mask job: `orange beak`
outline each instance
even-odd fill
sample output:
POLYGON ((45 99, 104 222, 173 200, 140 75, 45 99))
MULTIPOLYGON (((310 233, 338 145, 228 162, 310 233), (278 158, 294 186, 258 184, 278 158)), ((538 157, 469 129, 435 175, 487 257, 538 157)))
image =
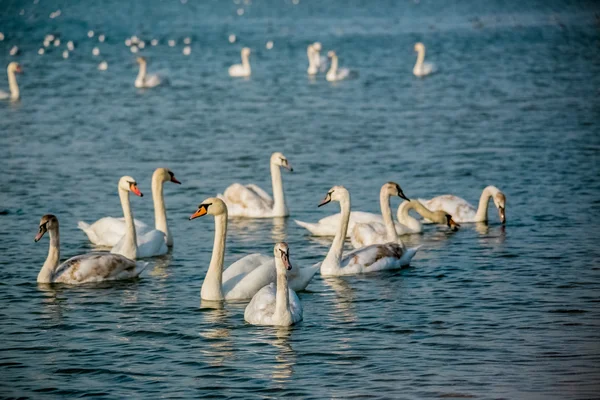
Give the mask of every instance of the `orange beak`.
POLYGON ((189 217, 189 220, 192 220, 205 215, 207 214, 207 210, 206 207, 200 207, 196 212, 189 217))
POLYGON ((181 184, 181 182, 176 179, 175 176, 172 176, 171 178, 171 182, 178 184, 181 184))
POLYGON ((136 195, 140 197, 143 197, 143 195, 142 193, 137 186, 138 185, 132 184, 130 184, 130 191, 132 192, 136 195))

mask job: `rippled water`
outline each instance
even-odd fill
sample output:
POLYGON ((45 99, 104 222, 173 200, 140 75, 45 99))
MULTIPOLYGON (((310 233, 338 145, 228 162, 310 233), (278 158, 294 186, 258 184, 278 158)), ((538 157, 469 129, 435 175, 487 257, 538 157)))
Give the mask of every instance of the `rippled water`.
MULTIPOLYGON (((600 394, 600 235, 596 215, 600 212, 599 151, 600 42, 597 5, 593 2, 422 2, 310 1, 255 1, 250 5, 227 2, 112 2, 3 2, 0 6, 0 29, 7 37, 0 45, 0 65, 7 65, 12 44, 21 47, 21 103, 0 103, 0 304, 0 395, 39 398, 98 396, 106 398, 211 397, 355 397, 593 398, 600 394), (409 270, 334 279, 316 278, 301 296, 305 321, 290 329, 255 327, 243 322, 244 304, 201 304, 199 292, 212 250, 213 219, 186 220, 200 202, 236 181, 257 183, 270 191, 268 159, 272 151, 283 151, 296 170, 283 176, 291 219, 231 222, 226 259, 228 263, 251 252, 271 253, 274 241, 288 240, 296 266, 310 265, 323 259, 330 242, 309 237, 292 219, 314 221, 338 210, 337 204, 317 209, 316 205, 330 187, 340 183, 350 188, 354 208, 377 212, 379 186, 388 179, 400 183, 408 197, 426 197, 455 192, 476 204, 482 187, 492 183, 506 192, 508 224, 502 227, 493 208, 490 226, 465 224, 458 233, 428 225, 424 234, 407 237, 407 243, 424 245, 409 270), (76 221, 121 214, 115 185, 122 174, 132 175, 150 195, 150 176, 157 166, 169 166, 184 185, 166 185, 166 198, 175 247, 167 256, 156 258, 138 281, 78 287, 39 286, 34 282, 46 255, 48 240, 33 244, 40 216, 52 212, 60 218, 63 259, 91 250, 76 221), (329 84, 321 74, 314 82, 306 77, 306 44, 316 40, 337 51, 341 64, 360 72, 357 80, 329 84), (122 42, 132 34, 162 40, 159 46, 143 50, 151 69, 169 77, 171 85, 149 90, 135 90, 136 60, 122 42), (420 40, 428 46, 428 57, 441 71, 427 80, 412 77, 413 43, 420 40), (227 66, 238 61, 241 46, 252 46, 253 77, 245 81, 228 78, 227 66), (43 56, 36 55, 45 34, 59 32, 64 44, 43 56), (62 47, 71 38, 78 46, 67 61, 61 58, 62 47), (105 44, 86 38, 89 28, 108 35, 105 44), (192 55, 183 57, 181 40, 192 36, 192 55), (97 63, 106 59, 109 71, 97 71, 97 63), (175 49, 164 45, 170 37, 179 40, 175 49), (93 58, 90 50, 98 44, 102 56, 93 58), (236 44, 226 41, 231 32, 239 36, 236 44), (267 39, 275 41, 273 50, 265 50, 267 39), (47 19, 58 8, 62 16, 47 19)), ((131 199, 136 218, 153 222, 151 196, 131 199)))

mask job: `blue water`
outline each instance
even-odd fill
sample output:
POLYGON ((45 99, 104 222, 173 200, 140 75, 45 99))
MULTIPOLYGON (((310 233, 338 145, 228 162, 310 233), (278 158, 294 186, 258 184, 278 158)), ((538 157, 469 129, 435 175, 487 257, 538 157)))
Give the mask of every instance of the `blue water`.
MULTIPOLYGON (((31 398, 200 398, 298 397, 303 398, 598 398, 600 391, 600 173, 600 24, 600 8, 596 2, 442 1, 286 1, 219 2, 179 1, 28 2, 3 0, 0 4, 0 66, 17 59, 26 71, 19 79, 22 101, 0 103, 0 396, 31 398), (408 270, 335 279, 316 278, 301 296, 305 321, 289 329, 254 327, 243 322, 244 303, 201 304, 199 292, 212 250, 213 218, 186 220, 200 202, 237 181, 258 184, 270 192, 268 159, 272 151, 283 151, 296 170, 283 178, 291 219, 230 222, 226 263, 252 252, 271 254, 274 241, 288 240, 294 265, 307 266, 323 260, 331 241, 312 238, 292 220, 315 221, 338 210, 337 205, 315 207, 331 186, 341 184, 351 190, 353 209, 378 212, 378 190, 385 181, 397 181, 409 197, 426 198, 450 192, 476 203, 484 186, 497 185, 507 196, 507 226, 501 226, 492 205, 490 225, 464 224, 457 233, 429 225, 423 234, 405 237, 406 244, 423 246, 408 270), (168 166, 184 184, 164 187, 175 246, 170 254, 150 260, 151 265, 138 281, 75 287, 37 285, 36 276, 47 254, 47 239, 32 243, 41 215, 54 212, 60 220, 63 259, 92 249, 76 223, 121 214, 116 188, 119 177, 131 174, 150 195, 150 175, 158 166, 168 166), (306 45, 317 40, 338 53, 340 65, 358 72, 358 79, 333 84, 306 76, 306 45), (133 86, 138 66, 123 40, 134 34, 161 44, 142 50, 151 70, 169 78, 170 85, 140 91, 133 86), (423 40, 440 73, 422 80, 412 76, 414 42, 423 40), (229 78, 226 67, 238 63, 241 46, 251 46, 253 74, 249 80, 229 78), (62 44, 41 56, 36 53, 47 33, 60 34, 62 44), (67 61, 60 56, 68 39, 77 44, 67 61), (192 54, 184 57, 182 39, 192 38, 192 54), (12 45, 19 45, 20 56, 8 56, 12 45), (96 70, 102 59, 110 65, 106 72, 96 70), (231 32, 239 38, 233 45, 226 40, 231 32), (96 41, 99 33, 107 34, 106 43, 96 41), (177 39, 176 47, 167 47, 167 39, 177 39), (265 50, 266 41, 273 40, 274 49, 265 50), (59 18, 47 17, 60 8, 59 18), (102 55, 91 56, 96 45, 102 55)), ((131 199, 136 217, 151 224, 154 215, 149 197, 131 199)), ((0 89, 7 86, 2 72, 0 89)))

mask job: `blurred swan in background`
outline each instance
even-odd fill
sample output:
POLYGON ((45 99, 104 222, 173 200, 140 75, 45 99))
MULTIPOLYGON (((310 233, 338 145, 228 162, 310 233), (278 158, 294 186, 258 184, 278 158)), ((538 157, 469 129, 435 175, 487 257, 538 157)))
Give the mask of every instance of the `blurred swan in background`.
POLYGON ((244 47, 241 51, 242 64, 237 64, 230 66, 228 71, 230 76, 235 77, 247 77, 251 75, 251 69, 250 65, 249 58, 251 52, 250 48, 244 47))
POLYGON ((147 60, 143 57, 138 57, 137 62, 140 67, 138 75, 135 81, 135 88, 150 88, 155 87, 161 84, 161 80, 159 76, 155 74, 153 75, 147 75, 147 60))
POLYGON ((338 68, 338 57, 334 51, 329 51, 328 54, 329 58, 331 58, 331 63, 330 68, 327 73, 326 76, 327 81, 339 81, 348 78, 350 75, 350 70, 346 68, 338 68))
POLYGON ((452 195, 443 195, 427 200, 420 200, 426 207, 432 210, 442 210, 452 215, 457 222, 462 222, 466 223, 473 222, 488 222, 488 204, 491 197, 498 210, 501 223, 505 223, 506 219, 505 215, 506 199, 506 195, 496 187, 489 185, 482 192, 477 209, 472 205, 462 198, 452 195))
POLYGON ((436 71, 434 64, 424 62, 425 56, 425 51, 426 53, 425 47, 421 42, 415 43, 414 49, 418 54, 416 63, 413 69, 414 75, 418 77, 422 77, 430 74, 436 71))
POLYGON ((19 63, 15 62, 10 62, 7 68, 8 81, 9 87, 9 92, 0 91, 0 99, 9 99, 15 101, 20 98, 20 91, 17 82, 16 78, 16 74, 19 73, 19 74, 23 72, 19 63))

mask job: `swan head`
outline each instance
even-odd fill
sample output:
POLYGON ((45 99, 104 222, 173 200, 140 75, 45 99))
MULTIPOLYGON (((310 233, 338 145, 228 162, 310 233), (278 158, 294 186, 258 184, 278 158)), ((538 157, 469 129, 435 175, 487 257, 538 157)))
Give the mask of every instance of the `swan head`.
POLYGON ((244 47, 241 52, 242 55, 245 56, 249 56, 251 53, 251 49, 247 47, 244 47))
POLYGON ((137 183, 134 178, 133 178, 129 176, 123 176, 119 181, 118 187, 119 189, 127 192, 131 192, 138 196, 143 197, 143 193, 139 190, 137 183))
POLYGON ((42 217, 39 224, 39 229, 34 239, 35 243, 39 241, 47 231, 52 230, 57 230, 59 226, 57 217, 51 214, 47 214, 42 217))
POLYGON ((293 169, 287 158, 281 153, 280 152, 276 152, 271 155, 270 163, 276 165, 280 166, 290 171, 291 172, 293 172, 293 169))
POLYGON ((23 73, 23 71, 19 63, 15 62, 10 62, 7 68, 7 72, 10 73, 23 73))
POLYGON ((292 269, 291 263, 289 259, 289 245, 285 242, 280 242, 275 244, 274 249, 274 255, 276 260, 281 260, 282 263, 276 262, 276 269, 282 268, 282 272, 288 271, 292 269))
POLYGON ((136 58, 136 62, 141 65, 147 64, 147 61, 145 57, 144 57, 141 56, 136 58))
POLYGON ((494 203, 498 210, 501 223, 504 224, 506 220, 505 213, 506 196, 500 191, 498 191, 493 197, 493 199, 494 203))
POLYGON ((325 205, 332 201, 336 201, 340 202, 345 199, 349 198, 349 193, 347 189, 343 186, 333 186, 328 192, 323 200, 319 203, 318 207, 325 205))
POLYGON ((391 196, 397 196, 407 201, 411 201, 410 200, 403 192, 401 188, 397 183, 393 182, 387 182, 387 183, 383 185, 381 191, 386 193, 390 195, 391 196))
POLYGON ((318 52, 320 52, 322 50, 322 46, 320 42, 316 42, 312 44, 313 49, 318 52))
POLYGON ((459 229, 460 225, 454 221, 451 215, 443 212, 444 211, 438 211, 444 213, 444 219, 446 224, 452 231, 456 231, 459 229))
POLYGON ((417 52, 421 52, 425 51, 425 47, 422 42, 417 42, 414 46, 414 51, 417 52))
POLYGON ((166 168, 157 168, 154 173, 154 176, 159 178, 161 182, 172 182, 177 184, 181 184, 181 182, 176 179, 174 173, 170 170, 166 168))
POLYGON ((223 214, 227 215, 227 207, 225 203, 220 199, 211 197, 204 200, 198 207, 195 213, 190 216, 188 220, 192 220, 205 215, 211 215, 215 216, 223 214))
POLYGON ((331 50, 327 52, 327 54, 329 58, 337 57, 336 56, 336 55, 335 51, 331 50))

